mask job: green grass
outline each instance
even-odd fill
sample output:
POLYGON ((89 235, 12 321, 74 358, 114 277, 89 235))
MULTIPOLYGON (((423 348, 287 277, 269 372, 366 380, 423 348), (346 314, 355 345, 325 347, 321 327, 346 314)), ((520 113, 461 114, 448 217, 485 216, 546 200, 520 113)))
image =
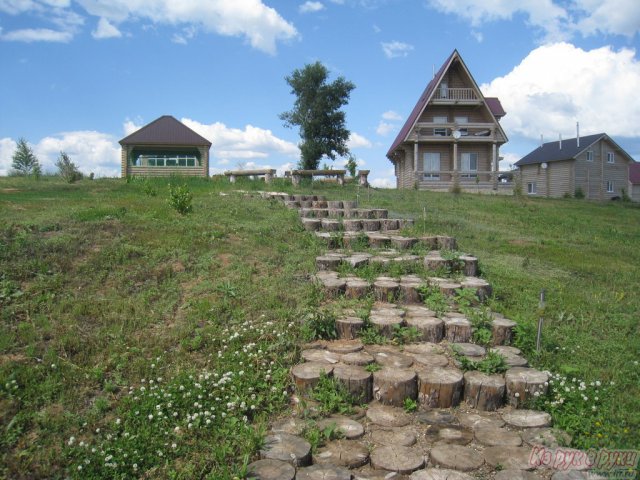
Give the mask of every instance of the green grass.
MULTIPOLYGON (((270 201, 244 197, 223 180, 163 179, 127 183, 122 180, 83 180, 73 185, 46 176, 40 179, 0 178, 0 477, 17 478, 201 478, 224 479, 243 474, 244 464, 254 459, 268 418, 286 407, 291 386, 287 369, 297 360, 297 346, 302 336, 299 319, 322 303, 321 295, 305 277, 314 271, 314 258, 325 249, 302 229, 295 212, 270 201), (169 204, 168 183, 185 184, 193 195, 193 212, 180 216, 169 204)), ((534 364, 564 375, 609 386, 595 411, 586 403, 573 411, 554 405, 554 412, 580 446, 634 448, 640 444, 640 343, 638 315, 640 308, 640 210, 628 204, 490 196, 437 194, 413 191, 377 191, 313 183, 304 193, 326 194, 330 199, 359 199, 361 204, 390 209, 393 216, 416 217, 416 226, 406 233, 452 235, 458 239, 459 250, 479 256, 483 276, 493 284, 496 293, 489 306, 520 323, 518 341, 534 364), (538 314, 538 294, 543 287, 547 292, 542 352, 537 357, 531 350, 538 314)), ((265 184, 246 180, 234 186, 248 190, 262 189, 265 184)), ((292 186, 276 183, 272 188, 292 192, 292 186)))

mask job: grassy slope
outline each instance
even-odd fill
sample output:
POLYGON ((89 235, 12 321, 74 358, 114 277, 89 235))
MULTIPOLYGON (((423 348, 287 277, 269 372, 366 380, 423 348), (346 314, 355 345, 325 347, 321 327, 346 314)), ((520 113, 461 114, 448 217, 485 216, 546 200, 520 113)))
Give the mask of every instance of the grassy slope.
MULTIPOLYGON (((282 405, 282 399, 269 393, 286 385, 286 367, 294 360, 297 329, 289 327, 303 309, 318 302, 314 291, 302 278, 313 269, 313 259, 321 247, 301 230, 294 213, 266 201, 218 195, 219 190, 230 190, 228 184, 189 180, 194 196, 194 214, 182 218, 168 208, 165 180, 152 183, 159 195, 145 196, 143 185, 106 180, 67 185, 48 178, 36 183, 20 179, 0 179, 0 253, 0 411, 3 455, 0 470, 8 476, 54 477, 83 459, 68 441, 70 437, 98 442, 88 430, 107 430, 117 416, 134 428, 141 428, 134 414, 141 407, 125 398, 125 391, 160 370, 170 388, 183 381, 181 375, 206 371, 245 371, 222 340, 238 328, 237 348, 256 342, 274 377, 264 388, 258 385, 268 366, 255 363, 256 379, 236 384, 239 391, 253 384, 262 400, 253 416, 255 424, 282 405), (273 322, 273 332, 241 327, 246 321, 273 322)), ((538 290, 547 289, 544 348, 537 364, 591 380, 615 381, 613 396, 597 416, 603 437, 592 445, 630 447, 640 445, 640 397, 638 320, 640 276, 640 209, 618 204, 595 204, 582 201, 439 194, 410 191, 370 191, 314 186, 315 192, 334 198, 348 198, 418 219, 415 231, 455 235, 461 249, 479 256, 484 274, 496 287, 494 308, 530 327, 536 323, 538 290), (422 211, 426 207, 427 221, 422 224, 422 211)), ((228 442, 209 429, 188 438, 177 436, 178 450, 148 464, 152 477, 229 476, 239 472, 240 459, 256 447, 250 433, 228 442)), ((578 435, 596 435, 596 425, 576 425, 578 435)), ((218 425, 219 432, 235 431, 238 427, 224 422, 218 425)), ((259 362, 248 354, 245 360, 259 362)))

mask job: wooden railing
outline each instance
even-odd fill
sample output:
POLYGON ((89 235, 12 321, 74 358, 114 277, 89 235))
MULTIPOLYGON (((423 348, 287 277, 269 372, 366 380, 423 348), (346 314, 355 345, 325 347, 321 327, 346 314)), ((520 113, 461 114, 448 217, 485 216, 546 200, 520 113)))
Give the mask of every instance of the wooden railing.
POLYGON ((418 122, 415 127, 413 134, 417 139, 423 139, 427 137, 432 139, 453 138, 453 133, 456 129, 461 132, 460 141, 470 141, 495 140, 495 124, 491 123, 460 123, 450 122, 446 123, 418 122))
MULTIPOLYGON (((492 182, 495 178, 506 177, 508 172, 477 170, 472 171, 454 170, 439 170, 435 171, 416 171, 415 173, 417 181, 432 182, 449 182, 453 180, 456 173, 461 183, 475 183, 476 181, 483 183, 492 182)), ((509 181, 500 183, 510 183, 509 181)))
POLYGON ((438 88, 435 93, 434 99, 439 100, 454 100, 458 101, 471 100, 479 100, 473 88, 438 88))

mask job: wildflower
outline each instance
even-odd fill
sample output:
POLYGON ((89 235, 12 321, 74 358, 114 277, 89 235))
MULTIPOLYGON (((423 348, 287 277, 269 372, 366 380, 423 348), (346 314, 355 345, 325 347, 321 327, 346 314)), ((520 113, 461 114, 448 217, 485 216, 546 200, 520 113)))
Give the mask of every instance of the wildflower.
POLYGON ((519 398, 520 396, 519 392, 516 392, 515 395, 516 398, 519 398))
POLYGON ((68 445, 70 446, 74 444, 75 442, 75 437, 73 436, 71 436, 68 441, 68 445))
POLYGON ((149 414, 148 417, 149 420, 153 420, 153 415, 151 414, 149 414))

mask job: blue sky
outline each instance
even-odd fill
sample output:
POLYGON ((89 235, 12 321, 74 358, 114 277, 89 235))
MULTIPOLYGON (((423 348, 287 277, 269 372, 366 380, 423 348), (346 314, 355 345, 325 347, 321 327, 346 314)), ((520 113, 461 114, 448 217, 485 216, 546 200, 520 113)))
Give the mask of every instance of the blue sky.
POLYGON ((163 114, 171 114, 212 141, 211 173, 239 167, 269 166, 283 171, 298 162, 298 131, 284 128, 277 114, 291 108, 294 100, 283 77, 317 59, 356 85, 346 110, 352 150, 377 186, 394 185, 392 166, 384 155, 433 73, 456 47, 486 96, 499 96, 508 115, 501 121, 510 140, 501 150, 503 168, 538 146, 541 134, 548 141, 575 136, 575 123, 579 120, 581 135, 606 131, 636 159, 640 161, 640 3, 636 0, 318 0, 0 0, 0 175, 8 171, 17 138, 26 137, 46 169, 51 169, 60 150, 65 150, 84 172, 112 176, 119 175, 119 139, 163 114))

